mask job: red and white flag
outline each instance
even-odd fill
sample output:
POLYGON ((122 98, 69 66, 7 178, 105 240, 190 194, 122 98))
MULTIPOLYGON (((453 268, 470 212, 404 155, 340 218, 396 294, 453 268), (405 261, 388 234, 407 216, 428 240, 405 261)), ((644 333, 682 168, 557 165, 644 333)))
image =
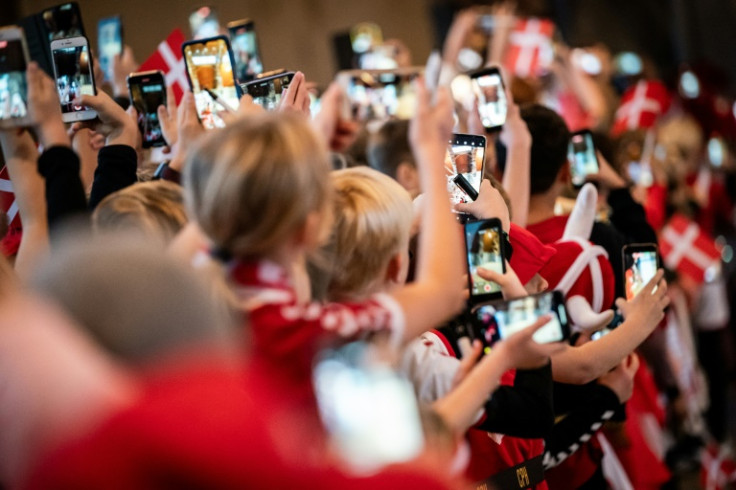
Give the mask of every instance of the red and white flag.
POLYGON ((520 77, 535 76, 545 71, 550 65, 553 59, 552 39, 555 29, 555 24, 551 20, 536 18, 528 18, 526 19, 518 19, 509 37, 509 46, 505 58, 505 66, 512 73, 520 77))
POLYGON ((667 89, 661 82, 640 80, 635 86, 631 87, 623 94, 620 105, 616 112, 614 124, 612 130, 613 135, 617 135, 629 130, 646 129, 653 127, 658 118, 669 110, 671 98, 667 89))
POLYGON ((20 226, 20 220, 18 207, 16 202, 12 184, 9 178, 7 167, 3 166, 0 170, 0 211, 6 214, 8 219, 8 223, 10 227, 15 227, 20 226))
POLYGON ((713 240, 693 221, 679 214, 674 214, 663 229, 659 238, 661 255, 667 267, 689 277, 699 284, 705 280, 707 270, 718 271, 720 266, 721 253, 713 240))
POLYGON ((700 478, 701 488, 708 490, 724 490, 731 487, 736 480, 736 461, 731 457, 719 446, 714 444, 709 444, 703 451, 701 455, 701 471, 700 478))
POLYGON ((157 51, 146 60, 139 68, 140 71, 157 70, 161 70, 164 74, 167 87, 168 86, 172 88, 178 105, 185 91, 189 89, 189 82, 186 73, 186 69, 181 47, 185 41, 185 37, 180 29, 174 29, 166 39, 159 44, 157 51))

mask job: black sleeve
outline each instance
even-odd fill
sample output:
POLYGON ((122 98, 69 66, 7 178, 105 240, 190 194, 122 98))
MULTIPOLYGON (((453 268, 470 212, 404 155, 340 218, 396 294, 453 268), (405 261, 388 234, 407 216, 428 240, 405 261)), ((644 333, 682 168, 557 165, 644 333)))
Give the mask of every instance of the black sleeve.
POLYGON ((611 224, 624 236, 626 243, 657 243, 657 235, 646 219, 646 213, 643 207, 638 203, 634 201, 628 188, 611 190, 608 199, 608 203, 611 209, 611 213, 609 217, 611 224))
POLYGON ((513 386, 500 386, 485 405, 485 418, 475 427, 489 432, 504 434, 513 437, 530 438, 546 438, 554 423, 554 416, 552 398, 553 389, 551 367, 551 363, 546 366, 538 369, 528 370, 517 370, 513 386))
POLYGON ((584 403, 580 403, 556 423, 545 439, 545 452, 543 460, 545 470, 557 466, 573 454, 583 443, 587 441, 602 427, 603 423, 613 417, 620 404, 618 398, 614 392, 607 387, 597 384, 590 384, 585 386, 586 395, 584 403))
POLYGON ((55 146, 45 150, 38 160, 38 170, 45 180, 45 192, 48 224, 50 229, 66 218, 76 215, 86 213, 87 209, 86 195, 80 176, 80 161, 77 155, 71 148, 63 146, 55 146))
MULTIPOLYGON (((593 227, 590 239, 594 244, 599 245, 605 249, 608 255, 608 259, 612 267, 615 281, 615 298, 621 297, 625 297, 625 286, 623 278, 623 267, 622 250, 626 243, 625 237, 620 233, 611 225, 607 223, 596 222, 593 227)), ((614 305, 604 305, 604 307, 611 307, 614 305)))
POLYGON ((103 199, 113 193, 137 182, 137 153, 132 147, 125 145, 111 145, 101 149, 98 156, 98 166, 96 170, 90 196, 89 209, 93 211, 103 199))

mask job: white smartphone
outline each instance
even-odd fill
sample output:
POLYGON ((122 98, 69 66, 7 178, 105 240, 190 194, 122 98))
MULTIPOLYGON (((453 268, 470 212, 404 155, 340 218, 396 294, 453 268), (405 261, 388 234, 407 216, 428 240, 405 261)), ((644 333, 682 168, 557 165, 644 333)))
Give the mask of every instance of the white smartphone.
POLYGON ((15 26, 0 29, 0 128, 6 128, 30 125, 28 109, 26 70, 27 64, 29 58, 24 36, 23 29, 15 26))
POLYGON ((51 48, 54 73, 62 111, 62 119, 66 123, 89 120, 97 117, 96 111, 87 107, 75 105, 73 101, 81 95, 96 95, 92 62, 87 39, 82 36, 51 41, 51 48))

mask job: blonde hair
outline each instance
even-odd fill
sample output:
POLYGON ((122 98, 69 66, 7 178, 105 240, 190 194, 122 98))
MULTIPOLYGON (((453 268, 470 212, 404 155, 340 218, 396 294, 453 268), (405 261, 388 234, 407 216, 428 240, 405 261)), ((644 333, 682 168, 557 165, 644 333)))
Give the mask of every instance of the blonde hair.
POLYGON ((356 297, 366 294, 375 283, 380 280, 391 258, 408 246, 413 213, 411 199, 407 191, 393 179, 375 170, 365 167, 357 167, 333 172, 331 180, 335 191, 334 209, 335 219, 329 251, 332 255, 331 274, 328 289, 329 296, 356 297))
POLYGON ((144 236, 161 238, 165 244, 171 241, 187 222, 187 218, 183 202, 183 192, 181 186, 168 181, 151 181, 153 182, 138 183, 116 192, 106 197, 96 208, 92 217, 93 226, 95 231, 135 230, 141 232, 144 236))
POLYGON ((209 133, 188 156, 184 178, 186 207, 218 251, 239 258, 266 258, 305 224, 311 213, 318 212, 323 219, 320 237, 329 230, 330 196, 329 173, 331 166, 326 148, 302 116, 294 114, 268 113, 251 116, 235 122, 222 129, 209 133))

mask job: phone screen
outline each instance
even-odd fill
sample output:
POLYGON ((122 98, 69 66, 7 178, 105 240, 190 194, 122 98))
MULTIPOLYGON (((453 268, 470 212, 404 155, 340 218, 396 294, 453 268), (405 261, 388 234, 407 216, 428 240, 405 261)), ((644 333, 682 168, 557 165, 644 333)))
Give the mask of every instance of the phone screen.
POLYGON ((166 89, 163 77, 159 74, 153 74, 149 76, 134 76, 129 79, 129 86, 131 102, 137 111, 138 117, 138 125, 142 135, 143 148, 148 148, 154 146, 162 146, 166 144, 163 136, 157 111, 158 107, 166 104, 166 89))
POLYGON ((256 80, 244 85, 246 91, 253 99, 255 103, 270 111, 276 110, 279 106, 281 99, 283 90, 287 88, 292 80, 295 73, 291 72, 261 80, 256 80))
POLYGON ((567 315, 561 295, 558 291, 550 291, 509 301, 499 301, 491 304, 482 306, 476 311, 476 333, 484 343, 484 345, 490 345, 498 340, 506 338, 529 327, 541 316, 552 313, 550 321, 533 335, 533 340, 539 344, 563 341, 567 337, 568 329, 568 322, 567 315))
POLYGON ((26 61, 21 39, 0 40, 0 120, 5 121, 27 117, 27 101, 26 61))
POLYGON ((627 300, 634 298, 647 283, 653 278, 657 271, 658 267, 658 256, 657 249, 653 246, 648 249, 638 249, 638 247, 633 249, 625 248, 624 251, 625 287, 627 300))
POLYGON ((207 6, 203 6, 193 11, 189 18, 191 32, 194 39, 201 39, 213 37, 220 35, 220 25, 216 11, 211 7, 207 6))
POLYGON ((84 30, 78 6, 76 3, 67 3, 45 10, 42 14, 43 20, 49 34, 49 42, 54 40, 75 37, 84 36, 84 30))
POLYGON ((471 82, 474 94, 478 102, 478 110, 483 126, 489 129, 496 129, 502 127, 506 120, 507 110, 507 104, 506 95, 500 73, 497 69, 489 69, 471 76, 471 82))
POLYGON ((571 177, 573 185, 578 187, 583 185, 587 176, 598 173, 599 167, 592 135, 589 131, 583 131, 572 134, 569 146, 569 155, 571 162, 571 177))
POLYGON ((419 71, 366 71, 350 74, 346 80, 346 91, 350 101, 353 118, 362 121, 386 119, 390 118, 409 119, 414 115, 416 108, 416 95, 413 83, 414 79, 419 75, 419 71))
POLYGON ((82 95, 95 95, 93 76, 88 45, 57 48, 51 52, 56 72, 56 81, 63 114, 88 110, 85 106, 73 105, 73 100, 82 95))
POLYGON ((209 40, 184 44, 184 56, 199 118, 205 128, 209 129, 226 126, 220 115, 226 111, 205 89, 209 89, 233 109, 237 109, 239 105, 239 94, 235 81, 228 43, 223 37, 209 40))
POLYGON ((122 39, 122 27, 119 17, 112 17, 101 19, 98 24, 98 55, 101 68, 107 80, 112 79, 112 64, 114 56, 121 54, 123 50, 122 39))
POLYGON ((250 22, 229 28, 231 42, 236 68, 237 78, 241 81, 249 81, 259 74, 263 72, 263 66, 259 52, 256 34, 253 23, 250 22))
POLYGON ((482 136, 476 135, 454 134, 448 146, 445 158, 445 171, 447 178, 447 188, 453 203, 469 202, 472 198, 454 181, 459 174, 478 192, 482 181, 486 139, 482 136))
POLYGON ((501 288, 497 283, 483 279, 476 273, 479 267, 491 270, 501 274, 505 273, 505 265, 501 241, 502 231, 500 221, 495 219, 465 223, 465 234, 470 294, 473 297, 500 294, 501 288))

